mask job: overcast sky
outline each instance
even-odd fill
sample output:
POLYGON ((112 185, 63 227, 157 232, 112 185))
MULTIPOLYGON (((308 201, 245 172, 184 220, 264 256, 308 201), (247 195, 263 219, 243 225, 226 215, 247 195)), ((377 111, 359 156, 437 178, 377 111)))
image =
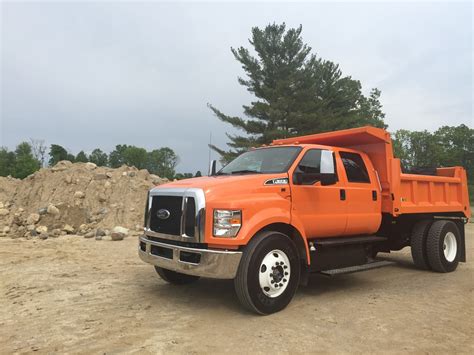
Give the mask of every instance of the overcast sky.
POLYGON ((224 147, 226 142, 225 132, 233 132, 229 126, 217 120, 206 106, 211 103, 226 113, 240 115, 242 106, 252 98, 236 81, 243 71, 230 52, 230 46, 247 45, 252 25, 262 27, 271 22, 286 22, 291 28, 303 24, 303 38, 320 57, 339 63, 344 73, 360 80, 366 93, 373 87, 379 87, 389 129, 434 130, 443 125, 473 124, 472 107, 473 102, 472 69, 473 54, 472 21, 473 10, 471 2, 457 3, 280 3, 185 3, 133 2, 23 3, 1 2, 1 94, 0 145, 13 149, 20 141, 35 138, 62 145, 75 154, 81 150, 88 152, 97 147, 109 152, 118 144, 131 144, 151 149, 169 145, 180 157, 179 171, 207 171, 209 133, 217 145, 224 147))

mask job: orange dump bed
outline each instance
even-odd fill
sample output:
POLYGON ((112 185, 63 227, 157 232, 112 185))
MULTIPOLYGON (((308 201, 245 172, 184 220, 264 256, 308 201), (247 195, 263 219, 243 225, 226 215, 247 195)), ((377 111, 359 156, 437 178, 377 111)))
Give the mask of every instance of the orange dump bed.
POLYGON ((289 144, 316 144, 350 148, 366 153, 371 160, 380 180, 382 191, 382 212, 389 213, 395 216, 411 213, 444 213, 448 212, 461 213, 466 217, 470 217, 470 212, 466 173, 464 168, 460 167, 438 168, 436 176, 429 175, 405 174, 401 172, 400 160, 394 157, 392 143, 389 133, 382 129, 368 126, 357 128, 277 140, 273 141, 272 145, 289 144))

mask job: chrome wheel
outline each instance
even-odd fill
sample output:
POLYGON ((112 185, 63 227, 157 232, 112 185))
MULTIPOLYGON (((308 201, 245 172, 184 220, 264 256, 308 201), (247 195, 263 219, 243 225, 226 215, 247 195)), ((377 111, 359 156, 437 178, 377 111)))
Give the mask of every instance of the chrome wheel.
POLYGON ((443 243, 443 249, 444 255, 447 261, 450 262, 454 261, 455 258, 457 253, 457 242, 454 234, 455 233, 449 232, 445 235, 443 243))
POLYGON ((271 298, 277 297, 283 293, 287 287, 291 276, 291 270, 289 258, 282 250, 271 250, 263 259, 259 271, 259 283, 262 290, 265 295, 271 298))

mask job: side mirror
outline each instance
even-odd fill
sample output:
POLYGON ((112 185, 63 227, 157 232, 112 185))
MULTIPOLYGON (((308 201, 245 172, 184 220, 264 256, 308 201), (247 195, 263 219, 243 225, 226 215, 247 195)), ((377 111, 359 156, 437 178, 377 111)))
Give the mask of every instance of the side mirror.
POLYGON ((321 174, 320 181, 322 186, 324 186, 336 184, 337 180, 337 177, 335 173, 331 173, 333 174, 321 174))
POLYGON ((322 150, 321 155, 321 162, 320 169, 321 173, 320 180, 322 186, 332 185, 337 182, 337 176, 335 172, 335 163, 334 156, 332 152, 327 150, 322 150))
POLYGON ((210 162, 208 175, 211 176, 217 175, 216 174, 217 161, 213 160, 210 162))

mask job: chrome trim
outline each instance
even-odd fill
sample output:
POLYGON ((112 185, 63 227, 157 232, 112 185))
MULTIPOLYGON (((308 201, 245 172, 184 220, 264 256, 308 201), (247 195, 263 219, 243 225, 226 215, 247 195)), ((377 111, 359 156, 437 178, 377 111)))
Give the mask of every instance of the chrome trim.
POLYGON ((193 248, 174 245, 149 240, 142 235, 139 239, 138 252, 140 258, 144 261, 153 265, 185 274, 220 279, 233 279, 236 275, 242 255, 241 251, 214 250, 193 248), (173 259, 169 259, 151 254, 151 246, 153 245, 173 250, 173 259), (201 256, 199 264, 181 261, 180 256, 181 251, 201 254, 201 256), (140 243, 145 243, 145 252, 141 250, 140 243))
POLYGON ((148 214, 147 223, 144 229, 145 234, 156 237, 178 241, 191 242, 204 242, 205 214, 205 195, 203 190, 199 188, 164 188, 157 187, 149 190, 149 197, 148 210, 146 213, 148 214), (151 210, 152 200, 154 196, 176 196, 183 197, 181 214, 180 229, 180 235, 173 235, 155 232, 150 229, 151 210), (186 235, 186 216, 188 200, 189 197, 193 197, 195 202, 195 214, 194 237, 186 235))

